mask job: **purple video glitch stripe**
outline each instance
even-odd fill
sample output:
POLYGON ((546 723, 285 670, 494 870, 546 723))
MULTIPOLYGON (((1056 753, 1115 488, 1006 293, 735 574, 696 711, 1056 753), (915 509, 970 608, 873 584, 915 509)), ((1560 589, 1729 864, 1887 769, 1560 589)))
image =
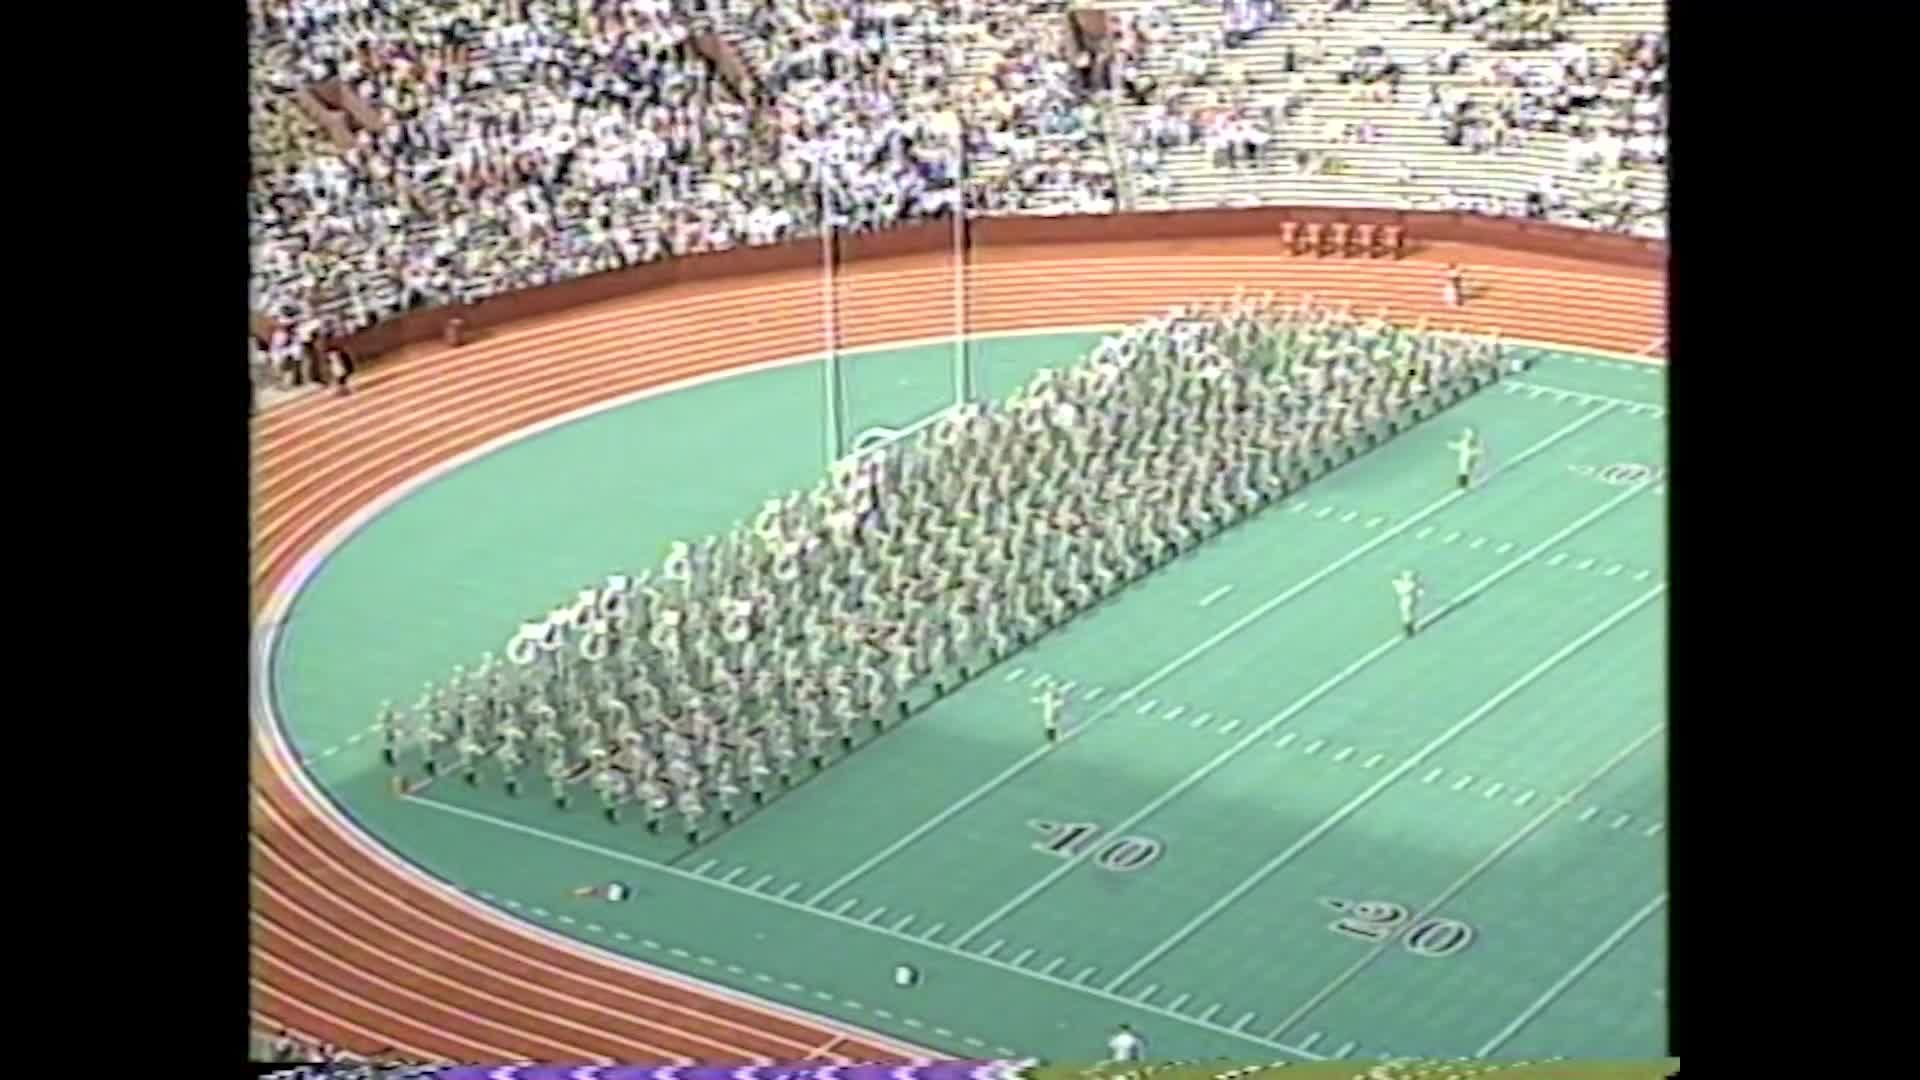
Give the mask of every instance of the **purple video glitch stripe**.
POLYGON ((450 1068, 438 1074, 438 1080, 1013 1080, 1026 1063, 1010 1061, 953 1061, 919 1065, 796 1063, 759 1066, 603 1066, 577 1065, 465 1066, 450 1068))

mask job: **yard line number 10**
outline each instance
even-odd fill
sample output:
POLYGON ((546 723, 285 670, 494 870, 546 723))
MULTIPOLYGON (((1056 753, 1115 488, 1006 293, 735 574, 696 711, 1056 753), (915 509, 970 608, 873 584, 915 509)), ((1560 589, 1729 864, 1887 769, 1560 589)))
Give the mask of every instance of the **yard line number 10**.
POLYGON ((1321 898, 1322 904, 1340 913, 1341 917, 1329 924, 1329 929, 1345 936, 1372 943, 1381 943, 1398 936, 1403 948, 1415 955, 1432 958, 1452 956, 1468 947, 1475 938, 1475 932, 1470 925, 1455 919, 1426 917, 1410 923, 1408 908, 1396 902, 1376 900, 1353 901, 1339 898, 1321 898))
MULTIPOLYGON (((1043 836, 1032 845, 1035 850, 1064 859, 1073 859, 1084 853, 1099 840, 1103 831, 1098 824, 1081 822, 1062 823, 1035 819, 1027 821, 1029 826, 1043 836)), ((1143 869, 1157 860, 1163 851, 1163 845, 1158 841, 1140 836, 1123 836, 1102 841, 1093 860, 1101 869, 1117 872, 1129 872, 1143 869)))

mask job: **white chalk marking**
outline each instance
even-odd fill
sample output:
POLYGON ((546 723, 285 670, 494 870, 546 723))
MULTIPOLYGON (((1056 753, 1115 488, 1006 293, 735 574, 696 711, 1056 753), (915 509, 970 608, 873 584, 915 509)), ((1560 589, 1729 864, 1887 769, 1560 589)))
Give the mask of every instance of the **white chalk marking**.
POLYGON ((1185 707, 1181 705, 1174 707, 1163 715, 1163 719, 1170 721, 1174 720, 1184 713, 1185 707))
POLYGON ((1423 777, 1422 782, 1430 784, 1444 774, 1444 768, 1435 768, 1423 777))
POLYGON ((1473 778, 1470 774, 1462 777, 1452 785, 1452 790, 1459 791, 1472 784, 1473 778))
POLYGON ((1219 729, 1218 733, 1224 735, 1230 734, 1239 726, 1241 721, 1237 719, 1233 719, 1219 729))
POLYGON ((1274 744, 1276 748, 1284 748, 1297 738, 1297 733, 1293 732, 1287 732, 1279 739, 1274 744))
POLYGON ((1200 606, 1205 607, 1210 606, 1231 591, 1234 586, 1228 585, 1224 585, 1211 592, 1201 599, 1200 606))
POLYGON ((1384 758, 1383 754, 1376 753, 1372 755, 1364 762, 1362 768, 1371 769, 1377 766, 1384 758))
POLYGON ((1636 928, 1667 902, 1668 896, 1663 891, 1615 930, 1510 1023, 1491 1038, 1474 1055, 1483 1058, 1491 1056, 1515 1034, 1559 997, 1567 988, 1598 963, 1636 928))

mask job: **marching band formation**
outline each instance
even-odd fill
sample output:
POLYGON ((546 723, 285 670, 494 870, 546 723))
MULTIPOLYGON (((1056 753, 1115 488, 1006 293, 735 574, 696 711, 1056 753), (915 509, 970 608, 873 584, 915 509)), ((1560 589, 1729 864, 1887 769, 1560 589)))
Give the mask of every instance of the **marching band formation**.
MULTIPOLYGON (((914 441, 845 460, 810 491, 768 501, 753 523, 693 544, 675 543, 658 573, 611 577, 515 635, 505 652, 424 691, 409 713, 382 706, 383 753, 404 792, 412 771, 478 784, 489 773, 517 795, 535 763, 562 809, 576 781, 588 781, 610 823, 631 803, 652 833, 671 812, 693 844, 714 816, 723 826, 908 714, 909 694, 931 684, 936 695, 1348 457, 1502 374, 1504 350, 1497 339, 1404 328, 1308 300, 1291 306, 1237 292, 1231 299, 1154 318, 1105 339, 1082 365, 1041 373, 1004 404, 970 404, 953 410, 914 441)), ((1057 740, 1057 704, 1044 710, 1048 741, 1057 740)))

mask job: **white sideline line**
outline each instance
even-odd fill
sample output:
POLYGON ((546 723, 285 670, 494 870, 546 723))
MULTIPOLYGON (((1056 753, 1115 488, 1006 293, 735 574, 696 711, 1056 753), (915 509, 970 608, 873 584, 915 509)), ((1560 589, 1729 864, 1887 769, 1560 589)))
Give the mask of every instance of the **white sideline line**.
MULTIPOLYGON (((1549 656, 1387 773, 1235 887, 1129 967, 1122 975, 1130 978, 1181 943, 1208 922, 1376 797, 1443 747, 1562 662, 1666 591, 1664 584, 1646 592, 1549 656)), ((1114 832, 1123 834, 1137 823, 1138 816, 1115 827, 1114 832)), ((1552 809, 1557 810, 1561 803, 1557 801, 1552 809)))
MULTIPOLYGON (((1277 608, 1413 526, 1458 501, 1464 494, 1456 489, 1434 501, 1228 625, 1108 702, 1079 724, 1063 733, 1062 740, 1069 740, 1277 608)), ((832 882, 808 902, 816 903, 871 871, 1049 755, 1055 747, 1051 745, 1036 748, 970 792, 832 882)), ((1490 471, 1491 476, 1511 469, 1610 412, 1613 406, 1603 406, 1566 424, 1490 471)), ((1636 493, 1644 483, 1624 493, 1636 493)), ((1078 861, 1068 861, 1068 869, 1078 861)))
POLYGON ((1668 901, 1668 893, 1662 892, 1645 905, 1598 945, 1517 1017, 1492 1037, 1476 1053, 1476 1057, 1488 1057, 1496 1051, 1578 979, 1599 962, 1644 921, 1668 901))
POLYGON ((1656 403, 1609 396, 1524 380, 1503 380, 1518 390, 1534 390, 1561 393, 1586 402, 1599 402, 1614 406, 1634 407, 1651 409, 1658 413, 1665 413, 1666 406, 1656 403))

